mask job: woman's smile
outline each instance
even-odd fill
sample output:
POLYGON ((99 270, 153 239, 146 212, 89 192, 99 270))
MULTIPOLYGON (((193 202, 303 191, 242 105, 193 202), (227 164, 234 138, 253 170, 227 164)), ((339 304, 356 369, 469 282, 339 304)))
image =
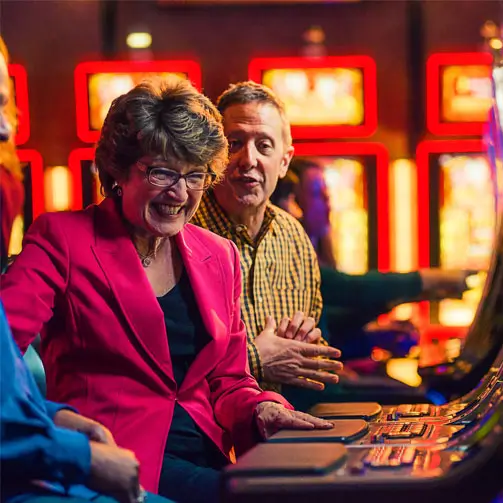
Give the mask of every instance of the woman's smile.
POLYGON ((175 216, 181 213, 185 205, 177 205, 162 203, 151 203, 151 206, 160 217, 168 217, 175 216))

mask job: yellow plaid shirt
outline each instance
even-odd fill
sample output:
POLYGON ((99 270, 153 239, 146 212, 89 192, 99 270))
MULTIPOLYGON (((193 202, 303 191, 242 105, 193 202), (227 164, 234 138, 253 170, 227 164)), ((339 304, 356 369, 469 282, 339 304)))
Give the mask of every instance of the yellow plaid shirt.
POLYGON ((283 210, 271 204, 267 206, 263 224, 255 243, 249 236, 246 226, 233 223, 216 200, 213 194, 210 190, 204 195, 198 210, 191 222, 233 241, 239 250, 243 284, 243 294, 241 298, 241 315, 247 329, 248 339, 248 353, 251 372, 265 389, 273 389, 278 391, 279 387, 270 383, 264 383, 260 356, 254 342, 255 337, 262 332, 267 314, 273 316, 278 324, 284 316, 292 317, 296 311, 301 311, 307 316, 312 316, 318 323, 322 308, 322 299, 320 289, 320 275, 318 261, 310 240, 299 222, 283 210))

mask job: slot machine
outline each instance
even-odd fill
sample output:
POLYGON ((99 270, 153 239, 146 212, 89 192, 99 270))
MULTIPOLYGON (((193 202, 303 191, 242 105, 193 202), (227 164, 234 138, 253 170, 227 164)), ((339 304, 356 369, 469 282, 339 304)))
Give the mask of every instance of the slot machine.
POLYGON ((388 153, 382 144, 370 142, 362 143, 309 142, 295 144, 296 156, 312 158, 323 167, 330 199, 333 247, 339 269, 352 274, 362 274, 370 269, 389 270, 389 251, 388 186, 388 153))
MULTIPOLYGON (((500 320, 503 303, 503 228, 501 218, 501 204, 497 203, 497 229, 482 298, 470 327, 459 359, 448 368, 437 368, 448 382, 458 382, 458 397, 442 405, 420 404, 413 405, 381 406, 377 403, 355 404, 318 404, 310 413, 333 420, 332 430, 293 431, 284 430, 272 436, 268 442, 259 445, 240 458, 237 464, 227 468, 224 475, 224 501, 246 503, 253 501, 299 503, 314 498, 319 501, 339 500, 354 503, 362 503, 370 500, 403 499, 415 503, 427 500, 434 503, 457 502, 494 502, 503 488, 503 482, 499 475, 503 454, 503 330, 500 320)), ((501 123, 497 119, 498 128, 490 128, 486 134, 494 147, 494 156, 501 164, 501 123)), ((490 166, 497 182, 491 192, 499 196, 501 171, 497 166, 490 166)), ((462 153, 477 154, 479 146, 473 149, 466 148, 462 153)))
POLYGON ((490 53, 439 53, 433 54, 427 59, 426 74, 426 87, 427 125, 429 132, 436 136, 478 136, 482 135, 492 103, 491 67, 493 58, 490 53))
POLYGON ((18 121, 17 130, 15 136, 15 142, 17 146, 19 146, 27 142, 30 136, 30 121, 29 104, 28 91, 27 74, 25 68, 19 64, 8 64, 8 72, 13 84, 13 97, 18 114, 18 121))
POLYGON ((45 212, 44 175, 44 170, 43 159, 38 151, 30 149, 18 149, 17 154, 22 165, 23 169, 23 180, 25 195, 23 214, 16 218, 13 224, 11 239, 9 245, 8 256, 20 254, 24 234, 36 217, 45 212))
POLYGON ((480 299, 494 243, 496 220, 496 205, 491 168, 482 140, 438 140, 421 142, 417 149, 418 195, 419 267, 439 267, 447 269, 465 269, 473 271, 478 275, 470 278, 472 288, 465 293, 462 299, 445 300, 423 306, 429 311, 424 311, 432 324, 440 325, 453 335, 457 332, 461 334, 463 330, 448 330, 448 327, 466 327, 471 324, 480 299))
POLYGON ((249 78, 270 87, 284 103, 286 114, 290 123, 296 156, 314 158, 323 166, 332 208, 331 220, 334 230, 333 240, 338 268, 346 273, 363 273, 372 268, 389 269, 389 238, 387 201, 388 197, 388 156, 382 144, 360 142, 336 143, 337 138, 365 138, 371 136, 377 128, 377 106, 376 69, 374 60, 367 56, 335 56, 319 58, 254 58, 249 65, 249 78))
POLYGON ((257 58, 250 61, 249 68, 249 78, 270 87, 284 103, 294 139, 351 138, 363 138, 371 136, 377 128, 377 103, 376 68, 374 60, 367 56, 333 56, 335 57, 311 58, 292 57, 280 58, 257 58))
POLYGON ((491 73, 493 56, 488 53, 436 53, 428 58, 426 68, 426 87, 427 129, 434 137, 419 144, 416 151, 417 183, 418 266, 473 270, 475 275, 469 279, 471 289, 460 300, 449 300, 421 305, 418 313, 421 320, 429 324, 428 338, 440 343, 430 354, 427 347, 423 355, 426 364, 446 351, 454 357, 459 350, 459 343, 473 319, 480 297, 494 240, 495 204, 489 160, 481 138, 493 102, 491 73))
POLYGON ((197 62, 189 60, 167 60, 165 61, 105 61, 83 62, 76 67, 74 75, 77 127, 77 135, 85 143, 95 143, 99 137, 99 132, 112 101, 118 96, 127 92, 146 77, 174 75, 189 79, 199 90, 201 87, 201 69, 197 62))

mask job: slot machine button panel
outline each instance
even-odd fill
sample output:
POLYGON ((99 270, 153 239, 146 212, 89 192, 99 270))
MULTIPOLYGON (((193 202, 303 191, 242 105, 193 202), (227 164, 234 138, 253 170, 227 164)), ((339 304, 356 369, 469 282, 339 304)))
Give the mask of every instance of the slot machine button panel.
POLYGON ((413 465, 418 450, 414 447, 386 447, 382 447, 372 448, 368 453, 363 460, 364 465, 371 469, 386 468, 397 468, 413 465))

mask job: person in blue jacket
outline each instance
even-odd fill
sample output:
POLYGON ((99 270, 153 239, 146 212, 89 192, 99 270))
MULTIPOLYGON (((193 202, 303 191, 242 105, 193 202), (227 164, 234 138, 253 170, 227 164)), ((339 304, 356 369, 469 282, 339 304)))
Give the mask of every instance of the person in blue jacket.
POLYGON ((10 333, 3 306, 0 301, 0 501, 7 503, 84 503, 91 500, 97 503, 141 503, 147 498, 149 503, 164 503, 170 501, 155 495, 145 494, 138 482, 139 464, 133 452, 118 447, 109 431, 101 424, 79 415, 72 408, 44 400, 10 333))

